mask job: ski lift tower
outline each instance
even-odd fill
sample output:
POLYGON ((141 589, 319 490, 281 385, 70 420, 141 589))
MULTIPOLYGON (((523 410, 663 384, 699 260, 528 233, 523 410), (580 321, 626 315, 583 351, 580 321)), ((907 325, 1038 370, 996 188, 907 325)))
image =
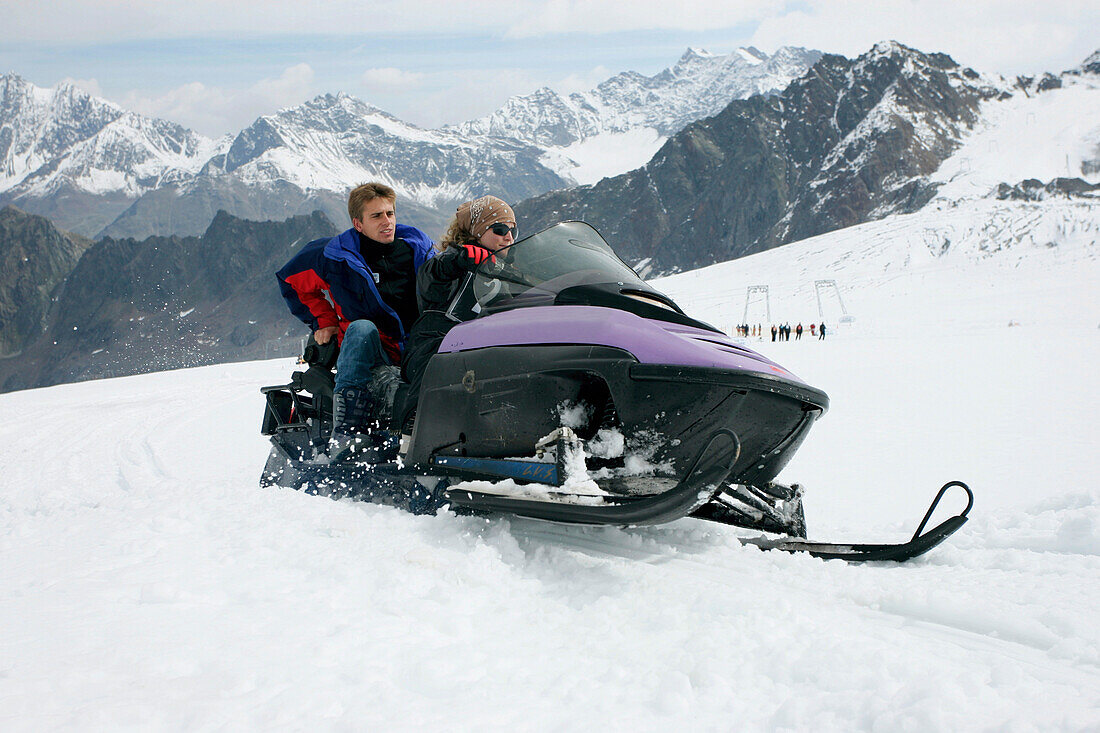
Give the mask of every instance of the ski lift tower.
POLYGON ((831 290, 835 296, 840 306, 842 314, 839 319, 839 323, 852 323, 855 319, 847 311, 840 294, 839 289, 835 280, 815 280, 815 289, 819 315, 824 321, 824 316, 822 302, 822 291, 827 293, 831 290))
POLYGON ((747 287, 745 305, 743 316, 741 323, 748 323, 748 312, 751 300, 754 293, 762 293, 764 297, 766 307, 767 323, 771 323, 769 285, 751 285, 747 287))

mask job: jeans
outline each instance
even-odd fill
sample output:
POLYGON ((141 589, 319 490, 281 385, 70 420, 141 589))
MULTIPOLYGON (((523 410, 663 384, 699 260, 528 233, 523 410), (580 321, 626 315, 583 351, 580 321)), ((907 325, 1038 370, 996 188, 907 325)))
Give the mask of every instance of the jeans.
POLYGON ((371 382, 371 371, 374 367, 392 363, 382 348, 379 332, 376 325, 371 321, 363 319, 351 322, 346 330, 340 349, 336 364, 335 390, 338 391, 346 387, 354 387, 366 390, 371 382))

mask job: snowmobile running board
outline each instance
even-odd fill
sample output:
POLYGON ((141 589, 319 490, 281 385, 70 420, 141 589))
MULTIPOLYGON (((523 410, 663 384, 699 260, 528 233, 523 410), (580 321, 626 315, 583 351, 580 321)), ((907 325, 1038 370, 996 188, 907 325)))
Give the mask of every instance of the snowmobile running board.
POLYGON ((567 503, 510 497, 456 488, 446 490, 444 497, 453 505, 481 511, 500 512, 531 518, 566 523, 598 525, 644 525, 665 523, 683 517, 708 501, 728 475, 740 451, 737 439, 730 430, 720 429, 714 433, 697 455, 690 470, 674 488, 656 495, 640 497, 599 497, 600 503, 567 503))
POLYGON ((841 559, 849 562, 888 561, 902 562, 923 554, 938 545, 960 528, 967 520, 969 512, 973 505, 973 493, 965 483, 951 480, 940 489, 913 536, 908 542, 892 544, 860 544, 826 543, 797 539, 739 538, 741 544, 754 545, 765 550, 779 550, 794 553, 807 553, 820 559, 841 559), (961 513, 949 518, 925 533, 924 529, 941 499, 948 490, 955 486, 963 488, 968 497, 968 503, 961 513))

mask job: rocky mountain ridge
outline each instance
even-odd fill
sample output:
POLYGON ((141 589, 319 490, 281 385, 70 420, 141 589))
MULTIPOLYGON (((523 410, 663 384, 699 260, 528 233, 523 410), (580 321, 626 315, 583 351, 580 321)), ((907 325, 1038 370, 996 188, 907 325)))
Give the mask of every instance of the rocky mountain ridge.
POLYGON ((11 358, 36 339, 48 324, 48 317, 57 292, 82 255, 93 244, 90 240, 57 230, 47 218, 24 213, 8 205, 0 210, 0 288, 0 358, 11 358))
POLYGON ((771 56, 750 46, 725 55, 689 48, 674 65, 650 77, 634 72, 623 72, 604 81, 591 90, 564 95, 544 87, 529 95, 513 97, 491 115, 464 123, 452 128, 466 135, 491 135, 529 141, 547 150, 546 162, 564 177, 573 177, 576 171, 576 144, 594 138, 626 133, 641 128, 654 130, 654 141, 662 141, 696 120, 716 114, 732 100, 777 93, 802 74, 822 56, 822 52, 795 47, 781 47, 771 56))
MULTIPOLYGON (((48 315, 19 355, 0 360, 0 391, 192 366, 298 353, 305 328, 288 314, 273 274, 305 241, 337 233, 336 227, 320 212, 276 222, 245 221, 220 211, 200 237, 153 237, 143 240, 105 238, 90 244, 54 295, 48 315)), ((0 236, 11 226, 44 226, 43 243, 66 237, 47 221, 9 207, 0 213, 0 236)))

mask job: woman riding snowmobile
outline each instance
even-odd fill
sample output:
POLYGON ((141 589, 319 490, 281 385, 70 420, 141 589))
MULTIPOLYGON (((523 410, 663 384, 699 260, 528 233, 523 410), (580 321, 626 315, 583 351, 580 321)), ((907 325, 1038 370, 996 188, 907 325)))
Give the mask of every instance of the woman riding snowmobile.
POLYGON ((460 205, 442 238, 436 245, 437 255, 426 261, 417 273, 417 296, 421 314, 412 328, 401 365, 401 376, 408 385, 402 405, 394 405, 394 427, 402 427, 402 447, 407 450, 424 370, 451 328, 478 315, 472 290, 473 274, 479 265, 513 243, 518 234, 515 214, 508 204, 495 196, 486 195, 460 205))

